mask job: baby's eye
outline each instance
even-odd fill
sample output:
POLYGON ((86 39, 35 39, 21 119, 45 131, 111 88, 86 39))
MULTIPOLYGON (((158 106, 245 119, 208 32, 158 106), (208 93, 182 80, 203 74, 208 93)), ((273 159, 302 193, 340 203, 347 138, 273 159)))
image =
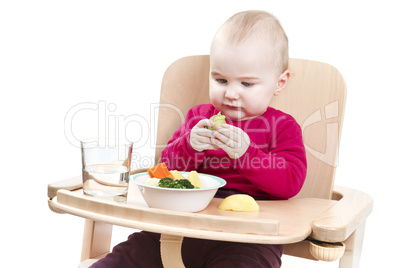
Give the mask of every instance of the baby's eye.
POLYGON ((225 79, 215 79, 218 83, 222 84, 226 84, 227 82, 227 80, 225 79))
POLYGON ((241 84, 246 87, 250 87, 254 85, 251 83, 246 82, 242 82, 241 84))

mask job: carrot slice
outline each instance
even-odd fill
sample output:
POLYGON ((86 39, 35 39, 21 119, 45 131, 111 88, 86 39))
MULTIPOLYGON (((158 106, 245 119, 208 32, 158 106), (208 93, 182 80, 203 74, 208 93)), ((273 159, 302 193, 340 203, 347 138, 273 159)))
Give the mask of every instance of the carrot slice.
POLYGON ((174 179, 174 177, 170 172, 167 167, 165 163, 161 163, 147 170, 151 178, 156 178, 161 179, 167 177, 174 179))

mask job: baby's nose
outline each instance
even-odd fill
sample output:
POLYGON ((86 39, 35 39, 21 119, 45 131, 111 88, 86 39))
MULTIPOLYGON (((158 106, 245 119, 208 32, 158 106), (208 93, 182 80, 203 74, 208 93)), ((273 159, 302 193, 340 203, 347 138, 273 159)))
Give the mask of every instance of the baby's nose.
POLYGON ((225 93, 225 97, 228 99, 233 100, 237 100, 239 99, 239 95, 237 89, 233 87, 228 87, 225 93))

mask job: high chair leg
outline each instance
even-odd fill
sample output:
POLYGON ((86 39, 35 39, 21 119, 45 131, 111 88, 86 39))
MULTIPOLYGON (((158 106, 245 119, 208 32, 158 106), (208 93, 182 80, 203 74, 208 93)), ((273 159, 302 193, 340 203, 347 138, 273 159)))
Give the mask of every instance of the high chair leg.
POLYGON ((348 239, 344 242, 346 246, 345 252, 342 258, 340 259, 339 263, 339 267, 342 268, 357 268, 359 267, 362 248, 365 228, 365 220, 355 231, 352 235, 350 235, 348 239))
POLYGON ((82 247, 81 260, 82 261, 93 258, 100 258, 107 254, 110 250, 111 242, 112 229, 113 225, 101 222, 97 222, 87 219, 85 221, 83 243, 82 247))

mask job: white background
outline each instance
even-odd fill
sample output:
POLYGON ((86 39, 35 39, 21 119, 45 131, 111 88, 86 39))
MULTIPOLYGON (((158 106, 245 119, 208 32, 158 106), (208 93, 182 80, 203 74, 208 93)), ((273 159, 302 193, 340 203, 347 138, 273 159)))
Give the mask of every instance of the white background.
MULTIPOLYGON (((250 9, 261 9, 269 11, 279 18, 290 40, 290 56, 327 62, 339 69, 347 82, 348 92, 336 184, 356 188, 370 194, 374 199, 374 210, 368 219, 360 267, 392 267, 399 261, 401 233, 399 216, 401 177, 401 128, 395 127, 400 123, 401 105, 400 101, 401 49, 400 26, 402 22, 397 1, 209 1, 75 1, 16 1, 1 1, 0 10, 1 166, 1 240, 2 264, 12 260, 17 268, 34 264, 43 267, 76 267, 80 257, 83 220, 73 216, 52 213, 47 206, 47 183, 81 174, 80 152, 74 140, 103 133, 106 128, 112 133, 129 136, 137 141, 136 160, 145 165, 153 155, 150 139, 152 112, 150 104, 159 102, 160 84, 164 71, 171 62, 183 56, 209 53, 209 45, 218 27, 235 12, 250 9), (89 109, 92 105, 99 110, 89 109)), ((284 257, 284 267, 313 267, 296 259, 284 257)), ((131 230, 118 229, 117 236, 113 237, 113 243, 122 242, 131 230)), ((336 263, 320 263, 315 267, 335 267, 336 263)))

